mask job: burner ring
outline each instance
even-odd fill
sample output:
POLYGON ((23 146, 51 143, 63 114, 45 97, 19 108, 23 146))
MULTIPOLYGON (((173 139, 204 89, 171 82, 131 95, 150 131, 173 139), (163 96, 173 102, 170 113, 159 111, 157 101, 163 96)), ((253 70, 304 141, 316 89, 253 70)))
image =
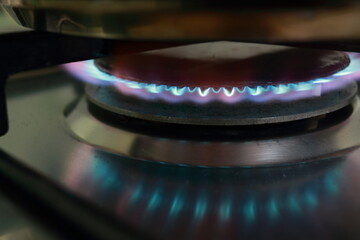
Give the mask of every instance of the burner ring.
POLYGON ((286 122, 305 119, 335 111, 351 103, 357 92, 357 85, 353 82, 349 82, 340 88, 322 94, 321 97, 317 96, 289 101, 272 101, 264 102, 242 101, 237 103, 229 104, 218 102, 213 102, 205 104, 198 104, 189 102, 185 103, 169 103, 162 101, 145 101, 141 99, 121 94, 112 86, 100 86, 88 85, 86 91, 88 100, 92 103, 107 110, 118 114, 141 119, 170 123, 200 125, 253 125, 286 122))

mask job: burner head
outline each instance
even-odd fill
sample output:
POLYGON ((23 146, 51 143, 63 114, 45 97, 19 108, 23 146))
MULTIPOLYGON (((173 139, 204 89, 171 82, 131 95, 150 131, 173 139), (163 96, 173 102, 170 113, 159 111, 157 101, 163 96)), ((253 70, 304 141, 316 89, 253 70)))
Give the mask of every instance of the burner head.
POLYGON ((350 60, 347 54, 335 51, 311 49, 305 49, 283 46, 229 42, 211 42, 157 50, 129 55, 119 55, 114 58, 112 64, 102 64, 103 60, 98 61, 98 66, 105 71, 120 78, 140 83, 171 86, 179 88, 187 87, 192 88, 198 87, 203 90, 210 88, 216 90, 223 88, 230 91, 234 88, 242 89, 246 87, 255 88, 259 86, 267 87, 294 83, 305 82, 315 79, 329 76, 349 66, 350 60))
POLYGON ((96 68, 91 61, 79 64, 86 69, 80 69, 82 75, 89 79, 96 80, 99 84, 88 86, 87 95, 91 103, 118 114, 149 120, 185 124, 208 125, 249 125, 292 121, 322 115, 339 109, 349 104, 356 93, 356 84, 349 82, 360 62, 357 54, 349 54, 335 51, 308 49, 269 45, 228 42, 212 42, 145 52, 137 54, 116 57, 96 61, 96 68))

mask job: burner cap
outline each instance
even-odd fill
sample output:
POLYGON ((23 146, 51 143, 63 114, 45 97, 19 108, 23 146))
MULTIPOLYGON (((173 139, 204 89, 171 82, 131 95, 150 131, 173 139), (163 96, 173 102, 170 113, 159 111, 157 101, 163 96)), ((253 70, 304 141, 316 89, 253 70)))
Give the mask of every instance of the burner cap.
POLYGON ((233 87, 239 88, 286 84, 303 82, 331 75, 349 66, 350 60, 347 54, 335 51, 314 49, 306 49, 272 45, 229 42, 223 41, 197 44, 150 51, 129 55, 119 55, 114 58, 112 64, 106 64, 99 62, 101 69, 120 78, 141 83, 174 86, 180 88, 185 87, 194 88, 199 87, 203 89, 211 88, 215 89, 224 88, 231 91, 233 87))

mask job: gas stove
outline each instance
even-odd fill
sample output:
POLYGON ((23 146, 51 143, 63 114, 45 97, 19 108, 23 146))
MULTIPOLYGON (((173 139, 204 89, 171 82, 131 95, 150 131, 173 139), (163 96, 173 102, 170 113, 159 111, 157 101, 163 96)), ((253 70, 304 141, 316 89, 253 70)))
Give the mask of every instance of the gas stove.
MULTIPOLYGON (((360 185, 358 179, 360 168, 360 112, 358 82, 360 78, 360 49, 356 42, 322 41, 334 35, 343 39, 348 33, 341 31, 313 31, 319 21, 323 23, 322 8, 314 21, 297 18, 289 4, 284 11, 276 12, 277 6, 268 6, 273 14, 256 13, 241 15, 240 19, 256 19, 257 29, 250 32, 249 27, 230 21, 237 17, 210 0, 204 11, 198 8, 199 0, 186 6, 193 12, 180 11, 180 5, 159 3, 159 9, 174 9, 173 15, 159 14, 149 5, 118 5, 120 1, 113 1, 113 9, 106 4, 90 11, 78 11, 89 3, 65 4, 60 1, 19 2, 3 0, 6 10, 24 26, 71 35, 10 28, 10 33, 0 33, 0 52, 5 56, 0 62, 6 69, 0 71, 2 87, 6 83, 6 95, 0 90, 0 184, 3 195, 26 220, 28 239, 311 239, 358 239, 360 235, 360 185), (295 23, 304 22, 306 30, 292 32, 297 24, 276 25, 285 15, 295 23), (129 20, 117 28, 108 23, 127 18, 117 13, 124 11, 129 20), (198 27, 203 19, 210 21, 200 32, 198 27), (173 20, 174 28, 170 31, 166 21, 173 20), (321 41, 302 42, 307 37, 321 41), (253 36, 259 37, 264 41, 254 41, 253 36), (216 14, 207 11, 220 8, 216 14), (243 27, 246 31, 232 34, 243 27), (219 23, 226 29, 220 32, 219 23), (158 30, 151 33, 148 28, 158 30)), ((356 9, 345 8, 347 17, 338 23, 347 24, 357 18, 356 9)), ((23 232, 9 230, 4 231, 5 239, 25 239, 23 232)), ((343 16, 333 9, 327 9, 327 16, 343 16)), ((245 6, 230 4, 229 7, 254 8, 250 3, 245 6)))

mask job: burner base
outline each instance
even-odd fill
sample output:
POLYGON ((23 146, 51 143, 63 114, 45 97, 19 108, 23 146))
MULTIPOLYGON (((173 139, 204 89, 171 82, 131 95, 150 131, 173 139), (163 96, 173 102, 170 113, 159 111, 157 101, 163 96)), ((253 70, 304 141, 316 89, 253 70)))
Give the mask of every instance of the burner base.
POLYGON ((134 97, 129 96, 119 93, 113 86, 98 86, 88 85, 87 90, 87 97, 89 101, 98 106, 114 113, 140 119, 170 123, 198 125, 224 125, 228 126, 243 125, 255 125, 286 122, 305 119, 329 113, 337 110, 349 104, 357 93, 357 86, 354 82, 350 82, 340 88, 326 92, 316 96, 288 101, 274 100, 258 102, 254 101, 242 101, 238 103, 232 103, 212 102, 204 104, 200 104, 187 102, 177 103, 170 103, 163 101, 148 101, 134 97))
MULTIPOLYGON (((89 110, 86 100, 82 99, 73 110, 68 113, 65 119, 68 130, 78 139, 102 149, 133 159, 180 165, 215 167, 237 167, 271 166, 281 164, 288 164, 315 160, 321 158, 326 158, 327 155, 349 150, 360 145, 358 122, 360 122, 359 101, 356 97, 352 105, 354 110, 347 119, 326 127, 285 136, 274 136, 270 138, 252 138, 245 139, 240 134, 229 139, 205 139, 194 139, 157 136, 145 132, 137 132, 119 127, 115 127, 97 119, 89 110)), ((234 127, 229 126, 230 130, 234 127)))

